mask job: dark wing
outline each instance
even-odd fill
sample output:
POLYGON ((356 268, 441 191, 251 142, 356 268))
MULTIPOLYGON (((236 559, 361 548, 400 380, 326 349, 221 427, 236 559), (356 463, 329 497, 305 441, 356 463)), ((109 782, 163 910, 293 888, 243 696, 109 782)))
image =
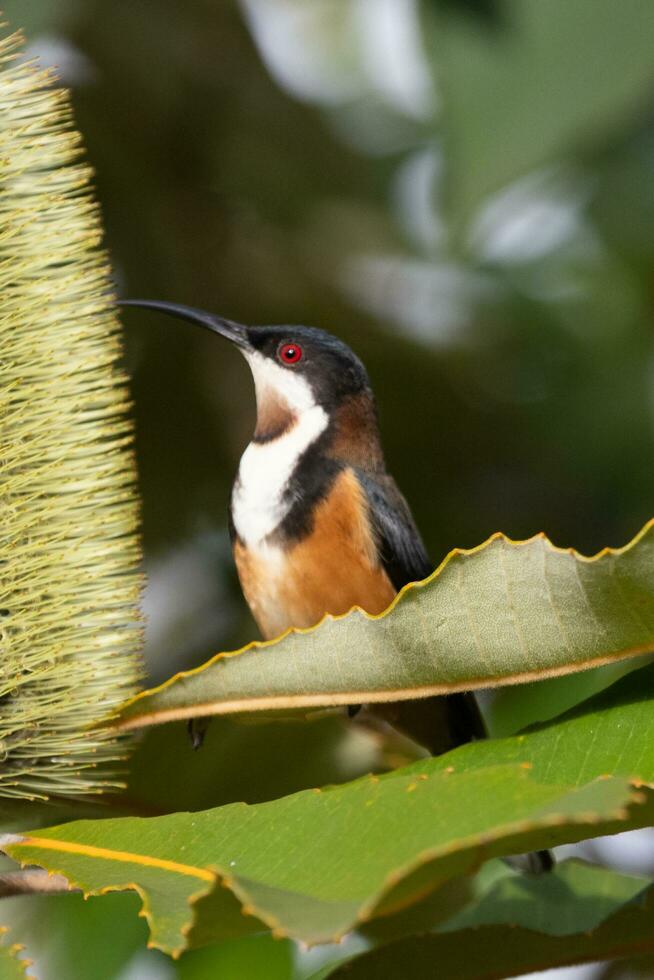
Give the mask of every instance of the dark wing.
MULTIPOLYGON (((373 476, 359 472, 358 477, 368 499, 371 519, 378 542, 380 560, 393 585, 398 591, 409 582, 419 581, 429 576, 433 568, 406 501, 392 478, 387 475, 373 476)), ((486 735, 485 726, 474 695, 466 692, 390 705, 396 716, 395 724, 416 740, 437 754, 486 735)))
POLYGON ((392 478, 386 475, 374 476, 358 472, 357 476, 365 491, 370 509, 370 516, 377 539, 381 562, 394 587, 399 591, 406 583, 422 580, 432 573, 433 568, 406 501, 392 478))

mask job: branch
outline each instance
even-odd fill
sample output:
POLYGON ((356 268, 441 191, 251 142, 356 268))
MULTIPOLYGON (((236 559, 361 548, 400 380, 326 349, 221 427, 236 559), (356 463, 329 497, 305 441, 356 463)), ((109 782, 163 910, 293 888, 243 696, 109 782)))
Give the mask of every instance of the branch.
POLYGON ((18 871, 0 873, 0 898, 12 897, 27 894, 58 894, 72 892, 77 892, 80 890, 71 888, 66 878, 58 874, 50 874, 46 871, 41 869, 26 869, 18 871))

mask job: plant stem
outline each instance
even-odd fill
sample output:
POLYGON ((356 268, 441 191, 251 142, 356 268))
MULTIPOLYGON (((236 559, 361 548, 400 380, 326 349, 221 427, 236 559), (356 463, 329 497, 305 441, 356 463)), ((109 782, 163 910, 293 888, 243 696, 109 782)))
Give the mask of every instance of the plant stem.
POLYGON ((57 894, 78 891, 80 889, 72 889, 64 876, 56 874, 50 874, 45 870, 34 868, 29 868, 24 870, 0 873, 0 898, 5 898, 28 894, 57 894))

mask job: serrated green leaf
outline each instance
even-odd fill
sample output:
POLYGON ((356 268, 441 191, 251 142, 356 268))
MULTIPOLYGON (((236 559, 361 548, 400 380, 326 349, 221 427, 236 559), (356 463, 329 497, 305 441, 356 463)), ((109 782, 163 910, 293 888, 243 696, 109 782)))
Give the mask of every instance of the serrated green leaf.
POLYGON ((622 906, 649 891, 652 885, 651 879, 621 873, 576 860, 568 860, 556 866, 550 874, 534 876, 517 874, 507 870, 478 901, 453 916, 438 929, 443 932, 450 932, 487 925, 507 925, 520 926, 550 935, 560 936, 589 931, 596 928, 622 906))
MULTIPOLYGON (((490 862, 471 882, 469 888, 474 894, 462 911, 453 911, 444 923, 434 896, 392 917, 374 920, 361 930, 373 948, 428 933, 455 933, 462 938, 462 947, 474 944, 480 926, 500 926, 517 927, 547 936, 568 936, 596 929, 629 902, 645 899, 652 886, 650 879, 620 873, 576 860, 568 860, 556 866, 550 874, 536 876, 519 874, 500 862, 490 862)), ((322 970, 322 976, 332 975, 342 957, 335 957, 335 963, 322 970)), ((487 966, 494 968, 494 961, 487 966)))
MULTIPOLYGON (((463 746, 430 762, 437 768, 452 768, 456 771, 470 771, 487 765, 518 763, 528 766, 536 780, 558 784, 563 781, 576 787, 603 776, 623 776, 654 786, 654 663, 626 676, 611 687, 558 719, 513 737, 482 741, 463 746)), ((424 762, 418 762, 409 768, 416 773, 421 772, 424 762)))
MULTIPOLYGON (((382 910, 385 914, 412 901, 456 875, 471 872, 483 859, 648 824, 654 820, 654 795, 634 791, 627 779, 600 779, 577 788, 536 782, 530 772, 521 766, 511 765, 459 773, 426 769, 364 779, 322 792, 310 791, 252 807, 236 804, 200 813, 100 821, 82 821, 24 836, 8 836, 2 840, 3 850, 17 860, 60 872, 89 895, 108 890, 134 888, 141 893, 154 945, 174 954, 182 951, 193 922, 191 906, 213 891, 236 910, 235 895, 247 915, 255 916, 280 935, 290 935, 308 942, 329 942, 382 910)), ((217 925, 224 932, 224 920, 217 925)))
POLYGON ((316 629, 288 632, 272 643, 254 643, 235 653, 219 654, 202 667, 181 674, 128 702, 117 719, 120 727, 131 728, 192 716, 406 699, 554 676, 654 650, 654 522, 650 522, 634 540, 620 550, 606 549, 592 559, 555 547, 542 535, 517 543, 497 534, 473 551, 453 551, 426 582, 405 587, 386 613, 374 618, 358 610, 339 618, 326 617, 316 629))
POLYGON ((435 932, 404 938, 350 960, 346 964, 322 971, 310 979, 331 977, 340 980, 399 980, 433 980, 434 964, 438 963, 439 975, 464 980, 496 980, 554 967, 636 955, 654 950, 654 888, 650 887, 642 896, 623 905, 619 899, 616 913, 591 931, 560 935, 549 935, 515 924, 486 925, 449 932, 435 932))
POLYGON ((647 106, 654 80, 654 6, 637 0, 547 0, 510 0, 502 5, 501 21, 494 30, 484 29, 474 18, 451 15, 434 16, 428 33, 443 97, 443 134, 448 172, 446 204, 455 223, 466 223, 484 198, 515 179, 551 161, 561 159, 588 148, 647 106))
POLYGON ((379 777, 369 777, 321 791, 306 791, 261 805, 235 804, 194 814, 75 822, 31 835, 5 836, 2 848, 13 857, 63 874, 89 894, 135 887, 142 895, 154 945, 176 954, 187 946, 267 928, 310 942, 326 942, 369 919, 394 913, 461 875, 468 874, 485 859, 654 824, 654 765, 654 664, 632 674, 555 723, 511 738, 473 743, 439 758, 430 758, 379 777))

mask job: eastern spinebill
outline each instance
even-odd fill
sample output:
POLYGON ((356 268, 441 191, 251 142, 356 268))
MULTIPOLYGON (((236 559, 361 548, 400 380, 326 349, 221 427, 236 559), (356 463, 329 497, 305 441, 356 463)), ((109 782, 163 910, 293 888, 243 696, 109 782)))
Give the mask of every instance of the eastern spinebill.
MULTIPOLYGON (((246 326, 192 307, 156 301, 128 300, 120 305, 143 307, 195 323, 231 341, 245 357, 254 379, 257 412, 255 431, 242 456, 231 494, 229 522, 233 553, 244 597, 264 638, 274 638, 290 627, 305 628, 317 624, 325 614, 342 615, 356 606, 374 615, 384 611, 404 584, 424 579, 434 570, 408 506, 386 466, 382 449, 375 400, 364 364, 344 342, 325 331, 307 326, 246 326)), ((442 697, 375 706, 375 711, 435 753, 487 735, 473 694, 457 693, 442 697)), ((547 851, 525 856, 528 870, 546 870, 553 863, 547 851)))
MULTIPOLYGON (((255 431, 241 458, 231 495, 229 521, 233 553, 243 593, 264 639, 274 638, 290 627, 306 628, 317 624, 325 614, 342 615, 356 606, 374 615, 383 612, 403 585, 426 578, 433 569, 409 508, 385 464, 373 391, 363 363, 345 343, 323 330, 302 326, 246 326, 195 308, 158 301, 126 300, 121 305, 143 307, 196 323, 230 340, 243 354, 251 370, 255 387, 257 411, 255 431)), ((447 749, 486 734, 473 695, 455 694, 431 701, 418 737, 429 748, 447 749)), ((397 705, 391 715, 402 728, 407 706, 397 705)), ((409 714, 425 715, 412 703, 409 714)))

